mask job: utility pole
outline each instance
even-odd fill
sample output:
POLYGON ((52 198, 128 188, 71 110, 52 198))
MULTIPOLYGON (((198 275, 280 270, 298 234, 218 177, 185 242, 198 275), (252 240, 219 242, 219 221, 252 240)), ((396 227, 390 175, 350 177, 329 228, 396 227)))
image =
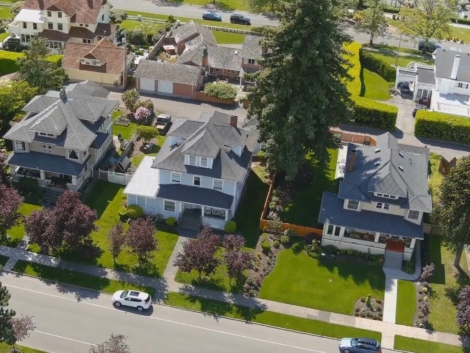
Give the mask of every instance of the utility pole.
POLYGON ((397 53, 395 63, 395 68, 399 67, 397 66, 398 62, 398 59, 400 52, 401 45, 403 33, 400 33, 399 42, 398 50, 397 53))

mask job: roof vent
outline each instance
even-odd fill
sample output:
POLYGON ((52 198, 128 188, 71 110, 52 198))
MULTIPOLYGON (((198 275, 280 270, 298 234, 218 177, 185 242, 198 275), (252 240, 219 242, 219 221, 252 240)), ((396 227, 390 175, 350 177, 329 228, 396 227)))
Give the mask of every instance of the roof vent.
POLYGON ((380 148, 376 148, 375 151, 375 153, 377 153, 381 151, 381 149, 380 148))
POLYGON ((238 55, 238 51, 236 49, 234 53, 236 54, 234 55, 238 55))
POLYGON ((400 164, 399 169, 402 171, 404 171, 403 165, 402 167, 400 164))
POLYGON ((380 164, 380 162, 375 162, 374 164, 375 166, 379 166, 380 164))
POLYGON ((399 152, 399 155, 402 157, 404 157, 404 154, 401 152, 399 152))

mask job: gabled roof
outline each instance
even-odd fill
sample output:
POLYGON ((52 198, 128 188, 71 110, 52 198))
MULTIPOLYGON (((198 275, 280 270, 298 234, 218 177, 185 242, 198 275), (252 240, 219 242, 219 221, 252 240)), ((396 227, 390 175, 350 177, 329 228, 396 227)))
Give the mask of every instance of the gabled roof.
POLYGON ((203 39, 200 41, 213 46, 217 46, 217 42, 211 30, 206 27, 191 20, 183 25, 180 26, 173 31, 173 35, 175 39, 176 43, 178 43, 187 40, 192 37, 199 36, 203 39))
MULTIPOLYGON (((210 67, 218 69, 223 69, 236 71, 240 71, 242 58, 239 49, 217 46, 211 46, 207 45, 208 59, 208 63, 210 67)), ((202 66, 202 63, 204 47, 204 43, 199 43, 186 49, 179 57, 177 62, 181 64, 191 64, 199 66, 202 66)))
POLYGON ((134 77, 139 78, 145 78, 172 82, 196 86, 198 86, 202 73, 200 68, 194 66, 170 63, 166 62, 161 62, 146 60, 141 60, 134 74, 134 77))
POLYGON ((339 198, 355 200, 365 202, 384 202, 397 205, 403 208, 427 212, 433 210, 427 182, 429 153, 429 149, 398 144, 397 139, 388 132, 377 137, 377 146, 368 146, 349 144, 345 169, 344 180, 340 183, 339 198), (374 192, 398 197, 397 201, 374 196, 374 192), (352 162, 353 166, 353 171, 348 171, 352 162))
POLYGON ((262 49, 260 43, 263 37, 251 35, 245 35, 245 37, 242 49, 241 54, 242 57, 248 59, 255 59, 255 60, 261 57, 262 53, 262 49))
POLYGON ((456 79, 457 81, 470 82, 470 53, 463 52, 450 50, 446 49, 439 48, 436 50, 435 69, 435 76, 438 78, 445 78, 450 79, 451 74, 454 63, 455 58, 456 54, 460 56, 460 60, 456 79))

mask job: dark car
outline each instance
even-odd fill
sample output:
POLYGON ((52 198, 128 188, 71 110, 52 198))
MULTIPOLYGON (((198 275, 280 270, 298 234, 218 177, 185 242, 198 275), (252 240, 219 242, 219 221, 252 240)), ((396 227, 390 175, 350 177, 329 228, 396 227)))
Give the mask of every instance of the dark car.
POLYGON ((166 134, 171 126, 172 122, 171 121, 171 116, 167 114, 161 114, 157 116, 155 125, 160 134, 166 134))
POLYGON ((411 93, 411 88, 410 90, 409 82, 405 81, 403 82, 399 82, 397 86, 398 90, 403 94, 411 93))
POLYGON ((418 110, 425 110, 429 108, 425 105, 419 104, 417 105, 416 105, 412 113, 412 116, 415 117, 416 117, 416 114, 418 110))
POLYGON ((420 51, 427 52, 433 52, 437 49, 442 47, 434 41, 427 41, 427 42, 423 39, 418 42, 418 48, 420 51))
POLYGON ((154 143, 145 143, 142 148, 142 151, 145 153, 152 153, 156 146, 154 143))
POLYGON ((251 21, 250 18, 244 16, 239 14, 232 14, 230 18, 230 22, 232 23, 248 25, 251 25, 251 21))
POLYGON ((373 339, 365 338, 341 338, 339 345, 339 349, 341 353, 381 353, 381 348, 380 344, 377 340, 373 339))
POLYGON ((222 21, 222 19, 221 15, 215 12, 211 11, 205 11, 203 14, 202 19, 205 20, 218 21, 222 21))

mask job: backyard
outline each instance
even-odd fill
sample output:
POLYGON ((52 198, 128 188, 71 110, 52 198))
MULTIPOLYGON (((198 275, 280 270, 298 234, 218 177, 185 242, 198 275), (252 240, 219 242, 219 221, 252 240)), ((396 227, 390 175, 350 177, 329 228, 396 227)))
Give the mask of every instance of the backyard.
POLYGON ((279 255, 274 270, 267 276, 262 285, 259 297, 280 302, 350 315, 352 315, 355 301, 370 294, 375 298, 384 299, 385 277, 382 268, 351 261, 321 260, 314 259, 306 254, 303 243, 297 243, 289 249, 282 251, 279 255))

